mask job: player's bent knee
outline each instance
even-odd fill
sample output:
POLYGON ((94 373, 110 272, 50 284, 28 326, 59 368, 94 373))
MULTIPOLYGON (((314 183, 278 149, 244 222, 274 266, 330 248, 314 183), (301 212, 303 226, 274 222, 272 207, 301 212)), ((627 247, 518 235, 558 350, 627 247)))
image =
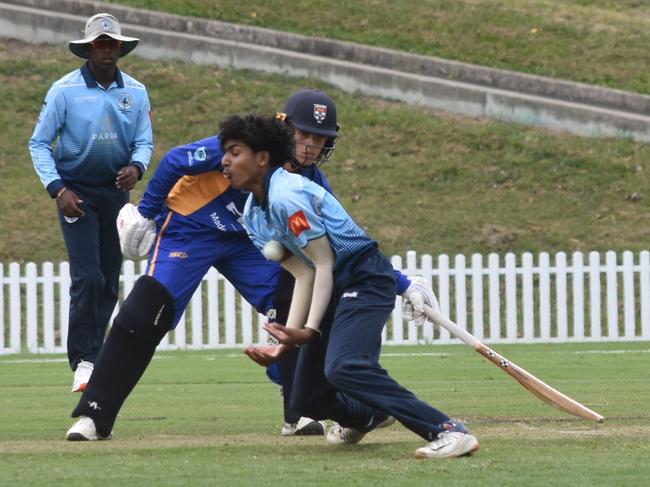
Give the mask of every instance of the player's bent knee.
POLYGON ((364 361, 360 360, 341 359, 339 360, 330 361, 326 364, 324 372, 329 383, 335 388, 344 391, 350 386, 353 386, 360 373, 363 373, 366 368, 367 370, 367 365, 364 361))
POLYGON ((113 323, 114 326, 132 335, 142 338, 151 338, 159 342, 166 333, 172 329, 175 312, 175 307, 172 296, 163 285, 151 276, 141 276, 136 282, 132 290, 123 303, 113 323))

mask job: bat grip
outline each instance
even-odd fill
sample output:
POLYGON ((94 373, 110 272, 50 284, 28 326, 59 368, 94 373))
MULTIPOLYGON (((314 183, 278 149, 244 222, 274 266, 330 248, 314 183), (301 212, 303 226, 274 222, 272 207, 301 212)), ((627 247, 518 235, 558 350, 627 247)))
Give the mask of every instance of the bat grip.
POLYGON ((450 320, 444 317, 429 306, 425 304, 424 309, 425 313, 430 320, 446 329, 453 336, 459 339, 468 345, 475 349, 482 345, 478 339, 468 332, 450 320))

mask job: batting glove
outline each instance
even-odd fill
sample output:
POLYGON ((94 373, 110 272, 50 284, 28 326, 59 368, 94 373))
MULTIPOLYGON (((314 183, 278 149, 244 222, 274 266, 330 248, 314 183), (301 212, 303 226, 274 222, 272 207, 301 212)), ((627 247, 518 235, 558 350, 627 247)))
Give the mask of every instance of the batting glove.
POLYGON ((416 326, 421 326, 427 321, 427 317, 424 311, 424 304, 428 305, 437 312, 441 311, 436 297, 432 289, 424 278, 417 276, 410 278, 411 283, 402 295, 403 299, 402 304, 402 315, 408 321, 413 321, 416 326))

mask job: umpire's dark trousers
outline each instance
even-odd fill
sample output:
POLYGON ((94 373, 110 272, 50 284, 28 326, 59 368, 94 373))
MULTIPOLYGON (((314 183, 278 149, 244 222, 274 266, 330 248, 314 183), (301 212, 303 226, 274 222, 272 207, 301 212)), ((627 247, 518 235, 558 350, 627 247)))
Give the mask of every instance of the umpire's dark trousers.
POLYGON ((353 259, 336 279, 334 292, 337 299, 334 318, 330 327, 325 322, 322 336, 302 346, 298 360, 291 399, 292 405, 301 415, 319 419, 333 419, 342 425, 364 431, 371 429, 378 423, 377 412, 384 416, 391 415, 409 429, 428 441, 435 439, 449 417, 422 401, 391 378, 379 363, 382 330, 394 307, 396 288, 394 272, 388 260, 374 247, 353 259))
POLYGON ((114 183, 104 186, 88 186, 75 183, 65 182, 66 187, 75 192, 83 202, 79 205, 85 213, 84 218, 66 219, 60 210, 58 211, 63 235, 68 254, 71 280, 69 318, 67 345, 70 367, 74 370, 82 359, 94 363, 103 342, 106 329, 119 296, 119 278, 121 270, 122 258, 116 226, 117 213, 128 200, 130 194, 116 188, 114 183))

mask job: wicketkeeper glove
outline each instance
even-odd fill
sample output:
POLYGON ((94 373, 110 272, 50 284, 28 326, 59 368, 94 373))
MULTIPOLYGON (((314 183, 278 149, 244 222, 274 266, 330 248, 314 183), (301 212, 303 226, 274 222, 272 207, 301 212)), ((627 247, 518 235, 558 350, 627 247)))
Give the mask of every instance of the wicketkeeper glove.
POLYGON ((410 278, 411 284, 402 295, 403 299, 402 304, 402 315, 408 321, 413 321, 417 326, 421 326, 427 321, 427 317, 424 311, 424 305, 427 304, 436 311, 440 313, 440 308, 436 297, 432 289, 424 278, 417 276, 410 278))
POLYGON ((119 213, 116 221, 120 243, 121 250, 124 256, 129 259, 134 259, 146 255, 149 251, 156 237, 156 229, 154 221, 146 218, 141 215, 136 206, 130 203, 126 203, 122 208, 119 213))

